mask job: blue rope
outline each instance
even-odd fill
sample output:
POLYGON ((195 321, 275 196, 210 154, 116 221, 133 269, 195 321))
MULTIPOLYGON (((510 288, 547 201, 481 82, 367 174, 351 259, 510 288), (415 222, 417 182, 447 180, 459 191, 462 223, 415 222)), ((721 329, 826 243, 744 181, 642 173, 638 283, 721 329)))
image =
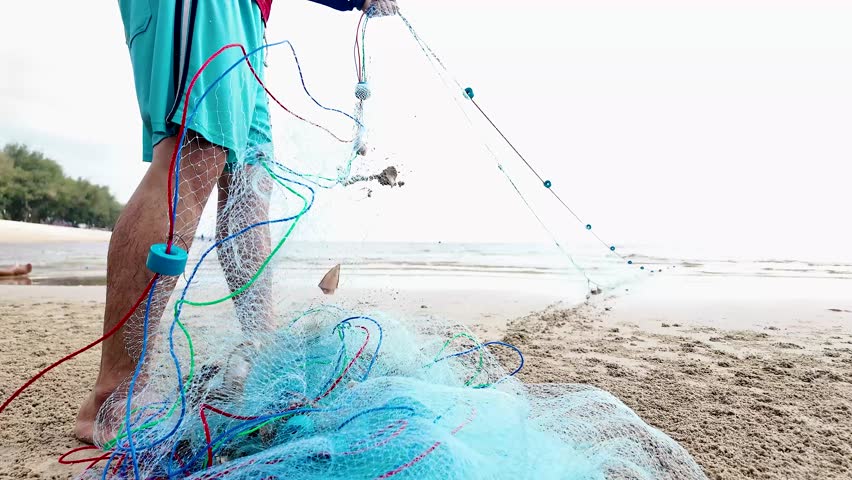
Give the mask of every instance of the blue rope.
MULTIPOLYGON (((174 334, 178 319, 182 310, 182 303, 179 303, 176 315, 170 327, 169 336, 169 352, 176 369, 181 408, 177 421, 169 432, 145 446, 139 446, 138 450, 146 450, 154 447, 166 441, 173 436, 183 423, 186 412, 186 400, 183 388, 183 379, 179 361, 174 348, 174 334)), ((216 242, 205 251, 194 267, 191 275, 183 289, 180 299, 184 300, 187 292, 199 268, 209 253, 219 246, 235 238, 252 229, 260 226, 289 221, 297 218, 307 212, 313 205, 315 198, 315 191, 309 186, 299 182, 282 177, 278 178, 304 187, 311 191, 311 199, 308 206, 299 214, 275 220, 270 220, 256 223, 245 228, 216 242)), ((128 394, 128 404, 127 408, 129 412, 133 386, 141 368, 147 341, 147 325, 149 316, 151 296, 150 295, 145 311, 145 333, 143 337, 143 355, 140 359, 131 382, 131 389, 128 394)), ((135 453, 137 446, 129 439, 132 434, 128 433, 128 441, 131 452, 131 456, 134 461, 134 472, 138 479, 138 462, 136 462, 135 453)), ((122 449, 117 445, 116 452, 122 449)), ((128 425, 128 432, 131 432, 130 425, 128 425)), ((110 457, 110 461, 113 459, 114 455, 110 457)))
MULTIPOLYGON (((169 352, 177 372, 181 408, 179 418, 169 433, 148 445, 136 445, 133 440, 132 426, 142 419, 142 411, 136 415, 136 421, 132 421, 130 412, 133 388, 140 373, 147 346, 147 331, 151 304, 157 278, 154 282, 146 304, 142 352, 129 388, 125 421, 128 431, 127 444, 131 457, 135 476, 139 478, 137 450, 142 451, 160 444, 173 436, 185 419, 186 405, 180 362, 175 352, 174 341, 174 332, 182 311, 183 303, 201 265, 209 254, 216 248, 257 227, 294 220, 305 214, 314 204, 316 191, 307 184, 273 173, 276 178, 308 189, 311 193, 310 204, 298 214, 288 217, 255 223, 214 243, 201 255, 183 289, 169 333, 169 352)), ((200 450, 179 470, 172 472, 170 463, 168 477, 183 475, 210 448, 217 444, 221 446, 231 441, 240 433, 251 427, 282 416, 302 413, 335 411, 306 408, 262 416, 228 430, 209 442, 200 450)), ((261 46, 243 56, 220 75, 199 97, 186 125, 191 125, 197 114, 202 101, 223 78, 252 55, 264 49, 285 43, 289 45, 297 66, 303 90, 322 109, 341 114, 355 121, 358 126, 362 126, 360 122, 345 112, 323 106, 308 90, 296 52, 292 44, 287 40, 261 46)), ((383 330, 378 321, 365 316, 352 316, 338 323, 336 329, 355 320, 366 320, 372 322, 378 327, 379 337, 375 351, 362 379, 367 380, 383 343, 383 330)), ((490 345, 502 345, 514 349, 521 359, 518 368, 497 383, 516 374, 524 366, 524 357, 520 350, 512 345, 501 342, 489 342, 466 351, 450 355, 434 361, 433 363, 468 354, 490 345)), ((172 218, 173 223, 176 218, 180 179, 180 154, 176 160, 172 218)), ((392 407, 386 406, 365 410, 349 418, 339 426, 338 430, 362 415, 382 410, 405 410, 415 413, 411 407, 392 407)), ((273 162, 277 166, 321 188, 328 188, 283 165, 273 162)), ((104 475, 115 456, 126 447, 118 445, 107 463, 104 475)), ((187 127, 178 140, 182 153, 187 127)), ((143 407, 143 411, 158 404, 153 404, 143 407)))
POLYGON ((363 124, 352 116, 340 110, 323 106, 308 90, 304 78, 299 60, 294 47, 291 42, 286 40, 281 42, 260 47, 261 48, 278 45, 278 44, 285 43, 289 46, 295 60, 301 83, 304 91, 316 105, 325 110, 341 114, 353 120, 359 127, 363 127, 363 124))
POLYGON ((322 394, 332 383, 336 377, 336 374, 340 369, 345 352, 345 332, 341 331, 342 338, 340 347, 335 365, 330 372, 330 376, 317 393, 317 396, 322 394))
MULTIPOLYGON (((106 480, 112 463, 115 458, 122 451, 117 448, 115 448, 105 464, 101 477, 101 480, 106 480)), ((126 466, 126 462, 122 465, 126 466)))
POLYGON ((216 242, 205 250, 193 268, 192 272, 183 289, 180 298, 174 320, 172 322, 169 333, 169 351, 178 373, 179 391, 181 406, 180 414, 178 420, 170 431, 158 440, 152 443, 151 447, 155 446, 165 441, 175 433, 183 422, 185 415, 185 405, 186 401, 182 386, 183 379, 180 373, 180 365, 174 350, 174 334, 177 321, 182 312, 183 302, 190 287, 201 265, 209 254, 221 245, 239 236, 248 231, 261 226, 268 225, 290 221, 298 218, 312 208, 315 198, 315 191, 309 186, 293 180, 282 178, 282 179, 307 188, 312 194, 308 206, 298 214, 278 219, 259 222, 248 226, 235 233, 228 236, 216 242))
POLYGON ((361 381, 366 380, 370 373, 374 365, 383 341, 383 330, 380 324, 372 318, 365 316, 354 316, 343 320, 334 327, 336 329, 340 326, 348 323, 353 320, 367 320, 375 324, 379 331, 379 339, 373 355, 364 375, 361 381))
MULTIPOLYGON (((135 478, 140 479, 140 474, 136 448, 133 442, 133 434, 131 416, 131 406, 135 384, 140 374, 146 353, 148 338, 148 331, 150 307, 157 284, 160 275, 155 275, 149 292, 144 314, 142 343, 140 356, 133 375, 129 383, 126 404, 125 420, 127 435, 127 441, 131 458, 135 478)), ((109 470, 105 469, 105 474, 109 470)))
MULTIPOLYGON (((349 325, 350 321, 361 319, 372 321, 378 328, 379 332, 379 338, 378 343, 367 369, 361 381, 366 380, 374 364, 383 340, 383 331, 381 325, 372 318, 364 316, 355 316, 343 320, 334 326, 332 332, 339 330, 345 338, 345 330, 339 328, 343 325, 349 325)), ((319 390, 318 394, 322 394, 332 383, 336 377, 336 373, 340 367, 342 358, 345 351, 345 340, 341 337, 341 346, 335 366, 331 371, 331 375, 319 390)))
POLYGON ((337 431, 340 431, 343 427, 359 417, 367 414, 379 411, 398 410, 404 410, 408 411, 412 414, 416 413, 413 408, 404 406, 395 407, 391 406, 383 406, 369 409, 362 411, 350 417, 337 427, 337 431))
POLYGON ((329 412, 336 411, 340 409, 329 409, 299 408, 301 409, 288 410, 266 415, 260 416, 255 419, 246 421, 245 423, 227 430, 207 443, 178 471, 169 473, 169 478, 187 473, 189 468, 203 456, 210 447, 214 453, 238 436, 240 433, 266 422, 266 421, 279 418, 288 415, 296 415, 306 413, 329 412), (220 444, 220 447, 215 447, 216 444, 220 444))
MULTIPOLYGON (((182 312, 182 302, 185 298, 188 289, 201 265, 209 253, 220 245, 235 238, 252 229, 260 226, 289 221, 299 217, 299 214, 293 216, 280 219, 255 223, 215 243, 204 252, 194 267, 192 273, 182 291, 175 318, 170 326, 169 337, 169 352, 177 372, 178 386, 181 407, 177 422, 175 423, 170 431, 150 444, 145 448, 152 448, 166 441, 177 432, 184 420, 186 411, 186 400, 183 388, 183 380, 179 361, 174 349, 174 334, 177 320, 182 312)), ((310 204, 312 206, 314 197, 312 197, 310 204)))
MULTIPOLYGON (((510 348, 518 354, 520 362, 516 369, 505 377, 495 382, 495 384, 499 383, 517 374, 523 367, 525 362, 523 354, 517 347, 508 343, 497 341, 490 341, 461 352, 454 353, 433 361, 433 364, 452 358, 469 354, 491 345, 498 345, 510 348)), ((476 388, 486 388, 483 386, 477 386, 476 388)))
POLYGON ((287 44, 290 48, 296 62, 301 83, 304 91, 316 105, 325 110, 341 114, 354 121, 359 127, 363 127, 360 121, 347 113, 335 108, 326 107, 319 102, 310 92, 307 87, 299 61, 295 49, 289 40, 285 40, 275 43, 262 45, 244 55, 218 76, 202 94, 195 103, 195 106, 191 114, 187 119, 185 126, 178 140, 178 144, 180 148, 175 167, 175 180, 173 190, 173 204, 171 221, 174 223, 176 217, 177 205, 179 197, 178 193, 180 174, 180 169, 181 155, 183 148, 183 143, 186 133, 193 121, 201 105, 203 100, 223 78, 252 55, 262 50, 283 44, 287 44))

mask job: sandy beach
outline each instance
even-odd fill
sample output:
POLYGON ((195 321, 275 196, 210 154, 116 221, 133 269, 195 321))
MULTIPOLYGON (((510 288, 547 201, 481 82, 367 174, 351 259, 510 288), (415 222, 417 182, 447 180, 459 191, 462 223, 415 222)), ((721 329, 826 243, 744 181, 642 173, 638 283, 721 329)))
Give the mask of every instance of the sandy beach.
MULTIPOLYGON (((735 328, 711 327, 713 317, 723 319, 743 309, 738 303, 700 302, 678 307, 653 301, 653 293, 598 296, 580 306, 565 308, 556 305, 537 313, 522 312, 536 302, 493 302, 494 296, 461 292, 433 292, 405 296, 403 312, 470 318, 473 329, 485 338, 500 338, 522 347, 528 362, 521 375, 526 382, 589 383, 611 391, 647 421, 682 443, 695 457, 712 479, 765 478, 781 479, 848 478, 852 473, 852 426, 847 422, 852 408, 852 301, 792 301, 789 305, 752 304, 748 320, 735 328), (471 305, 489 305, 480 316, 471 316, 471 305), (695 311, 702 311, 704 320, 696 320, 695 311)), ((32 287, 0 286, 0 396, 4 397, 40 367, 95 338, 100 333, 103 287, 32 287)), ((59 455, 79 444, 70 435, 76 408, 96 376, 97 348, 50 373, 0 416, 0 430, 4 439, 0 448, 0 478, 69 478, 75 470, 55 462, 59 455)), ((647 290, 667 289, 663 278, 645 285, 647 290)))
POLYGON ((92 229, 62 227, 4 220, 0 220, 0 244, 29 243, 64 243, 79 242, 83 243, 108 242, 112 232, 92 229))
POLYGON ((504 339, 522 347, 531 365, 521 375, 528 382, 572 382, 593 384, 614 393, 649 423, 663 430, 687 448, 711 479, 760 478, 780 479, 849 478, 852 473, 852 424, 848 421, 852 406, 852 309, 849 301, 795 300, 775 303, 761 302, 671 300, 665 303, 649 301, 641 295, 611 298, 570 309, 554 308, 510 322, 504 339))
MULTIPOLYGON (((522 349, 527 360, 520 379, 535 383, 586 383, 608 390, 634 409, 645 421, 669 434, 691 453, 711 479, 836 479, 852 477, 852 307, 852 285, 846 265, 816 266, 789 274, 771 267, 766 275, 740 268, 724 273, 683 261, 684 268, 588 297, 586 303, 563 303, 551 292, 492 290, 485 288, 420 288, 414 283, 397 289, 367 289, 342 286, 335 297, 323 297, 315 287, 288 289, 280 304, 283 310, 329 300, 355 310, 381 310, 407 320, 446 319, 466 323, 480 338, 509 341, 522 349)), ((38 370, 99 336, 105 286, 0 285, 0 398, 4 398, 38 370)), ((71 478, 80 468, 57 464, 57 457, 80 444, 70 436, 77 408, 95 378, 99 351, 97 347, 46 375, 0 416, 0 478, 71 478)), ((29 231, 53 232, 45 236, 67 242, 70 235, 98 235, 102 233, 36 226, 29 231)))

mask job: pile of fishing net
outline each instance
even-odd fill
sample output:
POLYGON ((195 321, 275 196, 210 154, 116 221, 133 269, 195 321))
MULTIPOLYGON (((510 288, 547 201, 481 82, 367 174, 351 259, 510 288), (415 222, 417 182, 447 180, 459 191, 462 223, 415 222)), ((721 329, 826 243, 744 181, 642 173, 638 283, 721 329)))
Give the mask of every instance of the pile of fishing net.
POLYGON ((646 424, 611 394, 585 385, 525 385, 511 376, 522 367, 523 357, 512 347, 499 342, 480 344, 464 326, 445 324, 408 324, 378 315, 357 315, 329 305, 301 313, 279 329, 255 334, 225 336, 207 360, 193 351, 175 352, 190 369, 179 393, 173 365, 166 350, 131 403, 131 435, 127 435, 123 399, 102 412, 100 427, 118 428, 118 439, 103 446, 115 452, 103 468, 105 478, 127 478, 137 468, 137 478, 228 478, 365 479, 393 477, 426 479, 469 478, 550 478, 605 479, 704 478, 700 469, 686 451, 662 433, 646 424))
MULTIPOLYGON (((609 479, 704 478, 700 468, 681 446, 644 422, 611 394, 585 385, 525 385, 514 376, 523 366, 523 352, 503 342, 481 342, 463 325, 434 319, 407 321, 389 315, 314 302, 294 306, 285 302, 290 292, 286 252, 303 226, 322 236, 325 213, 347 209, 350 224, 369 232, 368 203, 402 185, 398 175, 406 174, 406 191, 434 194, 435 188, 416 174, 431 169, 444 193, 456 185, 467 189, 471 182, 457 172, 480 167, 455 142, 452 152, 433 153, 434 142, 469 138, 444 113, 425 87, 408 102, 422 102, 418 115, 375 115, 381 127, 369 131, 365 104, 371 96, 400 112, 398 101, 371 90, 366 77, 366 17, 355 45, 359 80, 352 114, 325 106, 310 92, 291 45, 292 52, 304 104, 290 94, 280 110, 275 126, 290 137, 235 153, 240 162, 228 166, 227 195, 218 195, 219 213, 205 240, 193 235, 200 200, 192 188, 206 169, 205 144, 192 135, 196 106, 204 97, 219 99, 222 82, 231 82, 226 92, 265 88, 246 60, 261 66, 266 47, 244 53, 235 48, 210 61, 234 64, 219 78, 186 97, 187 116, 181 132, 169 197, 172 244, 190 249, 190 260, 182 276, 154 276, 126 328, 142 332, 128 348, 140 361, 135 374, 103 405, 95 429, 95 442, 104 452, 81 478, 312 479, 416 478, 420 480, 462 478, 609 479), (309 211, 319 211, 315 224, 302 220, 309 211), (406 169, 388 168, 389 161, 409 162, 406 169)), ((524 182, 510 179, 511 168, 499 164, 476 181, 510 178, 500 191, 521 196, 520 213, 532 208, 524 182)), ((440 199, 430 204, 436 216, 461 211, 468 223, 477 219, 464 211, 478 199, 437 211, 440 199)), ((443 66, 403 18, 403 31, 412 34, 433 65, 443 66)), ((238 112, 218 112, 224 122, 249 122, 238 112)), ((414 209, 418 201, 384 197, 388 209, 408 200, 414 209)), ((455 101, 470 101, 474 93, 457 89, 455 101)), ((503 210, 515 223, 519 212, 503 210)), ((481 205, 495 207, 491 199, 483 196, 481 205)), ((550 202, 549 180, 542 201, 550 202)))

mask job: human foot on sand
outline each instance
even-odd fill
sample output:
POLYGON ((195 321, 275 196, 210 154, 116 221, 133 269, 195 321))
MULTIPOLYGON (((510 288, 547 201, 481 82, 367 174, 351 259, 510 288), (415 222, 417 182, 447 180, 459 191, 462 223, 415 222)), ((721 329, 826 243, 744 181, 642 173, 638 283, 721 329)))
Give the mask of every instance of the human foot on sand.
MULTIPOLYGON (((74 427, 74 436, 84 443, 103 445, 116 437, 124 420, 125 409, 124 408, 128 387, 126 380, 134 372, 130 369, 125 376, 117 375, 118 382, 112 383, 100 379, 81 406, 74 427), (106 402, 110 403, 105 412, 100 412, 106 402), (111 388, 105 386, 111 384, 116 386, 111 388), (109 397, 119 396, 119 399, 109 397)), ((203 386, 202 390, 206 390, 213 399, 226 400, 241 396, 249 371, 249 359, 261 349, 261 344, 255 341, 246 341, 236 347, 229 357, 226 363, 200 372, 198 385, 203 386), (209 388, 208 382, 222 370, 222 385, 216 389, 209 388)), ((152 404, 154 399, 140 399, 139 395, 145 396, 144 385, 148 378, 144 372, 137 380, 134 387, 134 401, 143 404, 152 404)), ((200 395, 196 390, 189 395, 200 395)))
MULTIPOLYGON (((110 398, 119 395, 126 400, 128 384, 127 380, 133 374, 134 368, 124 370, 112 370, 108 372, 109 378, 99 377, 92 390, 83 402, 77 415, 77 419, 74 423, 74 436, 82 442, 102 444, 114 438, 121 422, 121 413, 112 408, 109 413, 112 418, 106 419, 101 416, 97 432, 97 438, 95 438, 95 424, 98 420, 98 414, 105 403, 109 402, 112 407, 125 404, 120 399, 110 398)), ((146 379, 144 374, 137 379, 134 391, 141 392, 146 379)))
POLYGON ((82 404, 75 422, 73 433, 76 438, 81 441, 90 444, 94 443, 94 424, 99 410, 111 393, 98 393, 93 390, 82 404))

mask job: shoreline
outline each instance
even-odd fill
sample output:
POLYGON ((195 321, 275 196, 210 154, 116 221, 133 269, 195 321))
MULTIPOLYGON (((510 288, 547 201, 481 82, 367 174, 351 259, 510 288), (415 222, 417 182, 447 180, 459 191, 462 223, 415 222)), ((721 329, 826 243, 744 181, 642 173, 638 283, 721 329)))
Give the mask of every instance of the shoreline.
POLYGON ((79 228, 22 222, 0 220, 0 244, 31 243, 108 243, 112 232, 103 230, 79 228))

